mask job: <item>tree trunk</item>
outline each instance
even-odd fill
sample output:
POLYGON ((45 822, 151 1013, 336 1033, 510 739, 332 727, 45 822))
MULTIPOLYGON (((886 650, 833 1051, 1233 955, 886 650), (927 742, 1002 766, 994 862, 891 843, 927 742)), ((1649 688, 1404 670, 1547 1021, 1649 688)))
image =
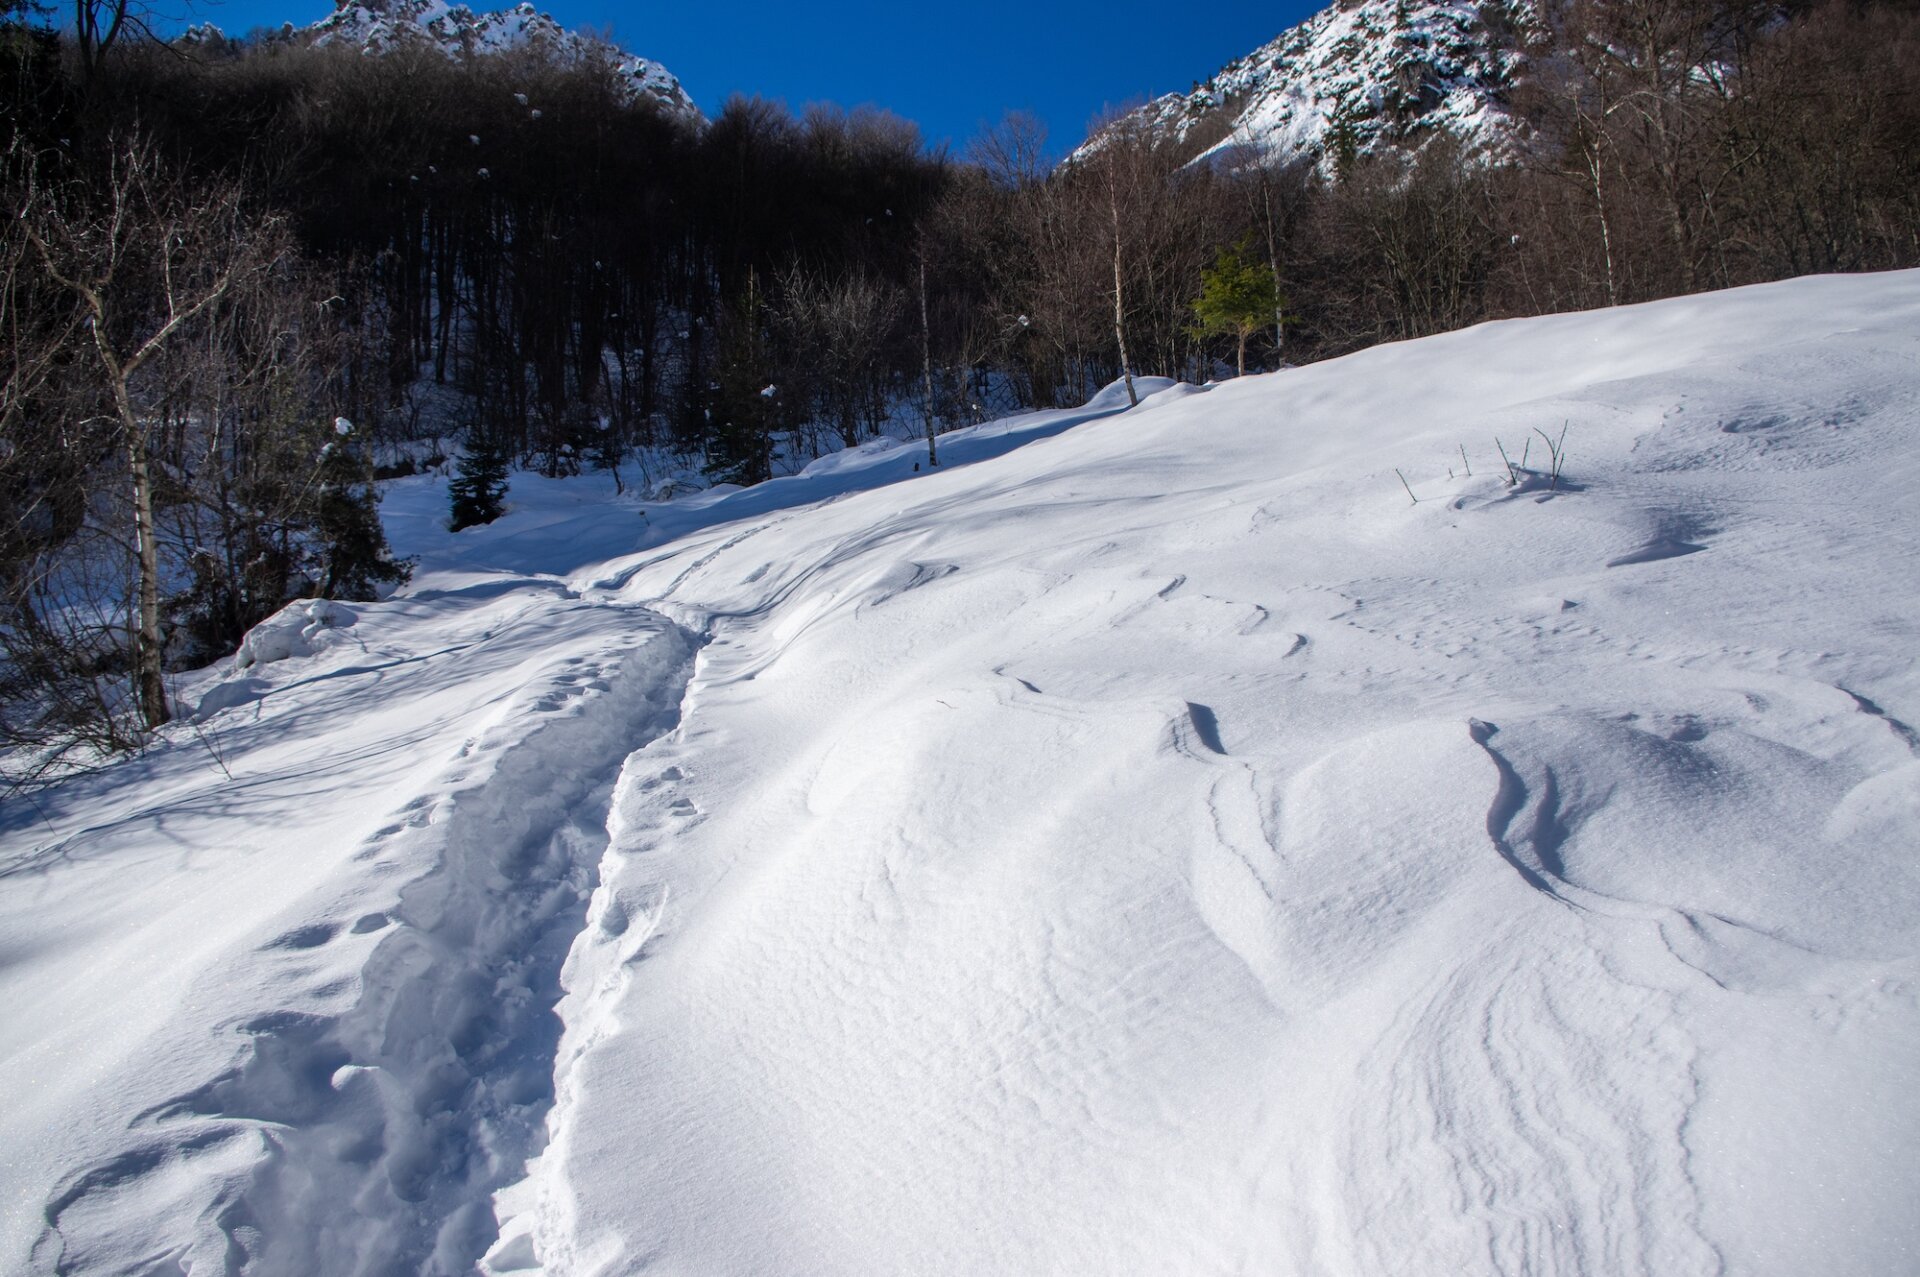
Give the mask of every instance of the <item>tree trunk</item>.
POLYGON ((925 397, 925 423, 929 470, 938 467, 934 406, 934 388, 930 347, 930 330, 925 257, 923 252, 918 263, 919 296, 925 397))
POLYGON ((129 14, 130 0, 74 0, 74 36, 79 58, 83 92, 92 93, 107 55, 121 31, 129 14))
POLYGON ((1114 328, 1122 374, 1131 406, 1137 406, 1139 401, 1135 388, 1127 349, 1124 322, 1122 242, 1116 180, 1110 176, 1109 181, 1110 208, 1112 219, 1114 246, 1113 268, 1114 328))
POLYGON ((1618 305, 1610 221, 1602 183, 1602 167, 1598 149, 1599 142, 1597 137, 1586 141, 1583 147, 1583 155, 1587 164, 1600 225, 1604 259, 1607 300, 1609 306, 1618 305))
POLYGON ((134 512, 136 551, 135 668, 134 689, 144 724, 150 729, 157 728, 171 719, 163 679, 163 642, 159 621, 158 584, 159 571, 152 498, 152 483, 145 437, 134 415, 124 372, 101 346, 101 355, 111 377, 115 408, 125 434, 134 512))
MULTIPOLYGON (((1276 361, 1284 360, 1284 306, 1279 289, 1279 270, 1278 241, 1272 207, 1271 175, 1264 168, 1261 172, 1261 188, 1265 216, 1264 221, 1270 268, 1275 284, 1274 328, 1276 361)), ((1243 348, 1242 365, 1244 362, 1244 339, 1243 348)))

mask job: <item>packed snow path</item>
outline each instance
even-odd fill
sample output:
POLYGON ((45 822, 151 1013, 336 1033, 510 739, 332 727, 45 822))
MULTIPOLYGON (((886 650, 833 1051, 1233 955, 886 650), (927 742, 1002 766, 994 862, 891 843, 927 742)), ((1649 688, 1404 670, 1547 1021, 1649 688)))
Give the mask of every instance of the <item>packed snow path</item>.
POLYGON ((46 795, 40 828, 24 825, 10 845, 39 840, 0 864, 13 961, 4 972, 13 1089, 4 1128, 12 1181, 6 1223, 9 1271, 129 1271, 386 1272, 436 1259, 442 1271, 466 1271, 494 1237, 490 1192, 519 1176, 550 1099, 558 977, 605 849, 605 801, 623 758, 674 723, 692 646, 676 627, 643 609, 572 601, 556 581, 497 580, 358 609, 301 605, 250 638, 247 649, 282 659, 249 665, 203 697, 209 721, 175 727, 168 748, 46 795))
POLYGON ((1064 417, 974 429, 942 454, 979 463, 911 476, 908 449, 871 449, 746 493, 642 509, 521 479, 508 520, 451 538, 428 525, 444 496, 423 479, 389 499, 393 527, 428 560, 408 596, 259 646, 285 660, 207 676, 203 733, 48 796, 44 824, 7 813, 5 1048, 6 1265, 78 1271, 463 1271, 579 1273, 1116 1273, 1907 1274, 1920 1260, 1920 605, 1920 275, 1811 280, 1595 314, 1488 326, 1313 367, 1064 417), (1566 427, 1566 483, 1548 488, 1534 431, 1566 427))

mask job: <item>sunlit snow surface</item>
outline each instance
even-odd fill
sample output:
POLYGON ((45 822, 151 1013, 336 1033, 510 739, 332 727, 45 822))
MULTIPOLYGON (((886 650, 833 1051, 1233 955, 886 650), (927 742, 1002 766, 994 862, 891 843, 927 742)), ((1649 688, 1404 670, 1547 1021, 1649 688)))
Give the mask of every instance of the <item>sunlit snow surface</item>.
POLYGON ((0 858, 0 1270, 306 1273, 437 1271, 660 1273, 1904 1274, 1920 1263, 1920 607, 1920 274, 1798 282, 1590 315, 1501 324, 1201 391, 1186 386, 946 436, 938 473, 913 446, 874 446, 760 488, 653 507, 615 498, 604 475, 555 485, 519 476, 500 524, 447 535, 441 479, 402 481, 385 510, 421 573, 394 601, 288 613, 237 662, 182 681, 179 699, 204 711, 147 754, 5 808, 0 858), (1549 490, 1536 428, 1565 443, 1564 482, 1549 490), (1494 438, 1531 471, 1509 488, 1494 438))

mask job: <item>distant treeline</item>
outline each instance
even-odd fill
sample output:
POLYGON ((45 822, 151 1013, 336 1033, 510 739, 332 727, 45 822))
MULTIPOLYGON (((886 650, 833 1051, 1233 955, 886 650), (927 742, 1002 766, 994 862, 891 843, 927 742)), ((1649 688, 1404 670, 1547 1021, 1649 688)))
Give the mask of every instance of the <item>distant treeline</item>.
POLYGON ((1247 345, 1253 365, 1306 361, 1496 318, 1606 305, 1809 273, 1920 264, 1920 12, 1913 3, 1750 4, 1710 0, 1577 0, 1519 25, 1503 0, 1486 0, 1488 25, 1530 44, 1532 72, 1512 89, 1525 159, 1494 165, 1437 137, 1410 155, 1340 154, 1242 169, 1191 163, 1196 150, 1117 122, 1080 161, 1055 167, 1033 122, 1012 117, 957 157, 928 151, 912 125, 887 114, 737 100, 699 129, 624 94, 611 58, 558 65, 526 52, 452 60, 426 47, 377 56, 279 38, 168 47, 100 36, 118 9, 78 0, 87 21, 60 37, 18 2, 0 32, 0 107, 7 123, 0 321, 10 348, 0 418, 0 726, 18 742, 103 722, 95 741, 124 744, 167 717, 163 669, 220 652, 291 596, 364 593, 397 573, 373 520, 372 468, 443 437, 559 475, 671 449, 719 480, 764 480, 776 459, 858 442, 903 413, 931 430, 1026 406, 1073 402, 1124 372, 1202 378, 1233 365, 1237 336, 1197 321, 1193 304, 1222 262, 1263 265, 1284 298, 1247 345))

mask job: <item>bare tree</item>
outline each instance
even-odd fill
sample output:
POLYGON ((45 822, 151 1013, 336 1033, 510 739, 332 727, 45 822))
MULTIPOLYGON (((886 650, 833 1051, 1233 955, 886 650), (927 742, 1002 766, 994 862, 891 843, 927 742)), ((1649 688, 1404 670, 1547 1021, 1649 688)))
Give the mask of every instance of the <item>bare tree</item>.
POLYGON ((1492 270, 1497 237, 1491 223, 1490 192, 1486 172, 1462 161, 1458 149, 1436 140, 1412 162, 1369 156, 1357 161, 1349 177, 1334 188, 1320 212, 1321 235, 1336 253, 1336 283, 1343 294, 1340 319, 1359 343, 1415 338, 1462 327, 1484 317, 1483 295, 1492 270))
POLYGON ((1150 159, 1155 143, 1131 115, 1124 115, 1095 130, 1092 155, 1087 161, 1095 175, 1104 206, 1111 250, 1112 280, 1111 288, 1112 328, 1121 373, 1131 406, 1139 403, 1127 341, 1127 285, 1125 269, 1130 226, 1145 193, 1143 187, 1162 176, 1154 172, 1150 159))
POLYGON ((814 364, 813 377, 823 407, 829 412, 845 447, 859 444, 863 425, 872 419, 883 388, 883 356, 903 317, 906 303, 898 287, 860 270, 834 278, 795 269, 790 270, 779 280, 783 301, 777 319, 802 358, 814 364))
POLYGON ((1737 86, 1746 47, 1780 10, 1757 0, 1571 0, 1558 19, 1563 57, 1548 64, 1543 79, 1556 87, 1547 97, 1545 122, 1567 138, 1569 159, 1591 192, 1608 266, 1609 301, 1622 300, 1622 222, 1639 214, 1653 234, 1634 246, 1640 273, 1656 294, 1725 284, 1720 252, 1725 237, 1714 231, 1720 196, 1727 182, 1754 156, 1750 148, 1729 147, 1718 123, 1737 86))
POLYGON ((1857 6, 1831 0, 1768 32, 1742 64, 1738 92, 1729 103, 1720 144, 1732 153, 1752 157, 1732 178, 1722 209, 1722 224, 1734 229, 1735 283, 1796 274, 1896 267, 1911 262, 1920 243, 1920 11, 1904 5, 1857 6))
POLYGON ((138 0, 72 0, 73 40, 83 93, 92 90, 114 49, 130 36, 154 40, 154 34, 149 22, 151 6, 138 0))
POLYGON ((1123 269, 1125 239, 1121 224, 1120 182, 1117 165, 1110 164, 1105 171, 1105 184, 1111 221, 1113 254, 1113 322, 1119 362, 1130 405, 1138 406, 1139 398, 1135 388, 1126 340, 1125 291, 1123 269))
POLYGON ((1275 284, 1275 304, 1272 317, 1276 358, 1284 359, 1286 318, 1283 304, 1281 243, 1288 234, 1289 215, 1301 201, 1304 185, 1301 167, 1288 171, 1269 161, 1256 165, 1246 178, 1243 185, 1266 252, 1268 266, 1275 284))
POLYGON ((13 217, 44 278, 68 299, 70 318, 83 329, 94 374, 125 461, 125 478, 132 505, 134 598, 131 617, 135 694, 141 717, 149 730, 168 721, 160 608, 160 566, 155 520, 155 478, 149 441, 156 420, 143 375, 187 329, 223 303, 245 279, 268 269, 286 250, 278 218, 249 216, 237 187, 224 182, 197 189, 164 165, 150 143, 126 137, 113 141, 101 178, 46 181, 38 164, 28 160, 26 188, 13 217))
POLYGON ((969 145, 968 158, 994 182, 1007 189, 1039 182, 1047 176, 1049 167, 1045 158, 1047 131, 1044 122, 1029 112, 1009 112, 999 124, 984 132, 969 145))
MULTIPOLYGON (((90 401, 71 375, 71 352, 83 335, 83 317, 59 305, 61 299, 36 269, 31 247, 15 221, 0 229, 0 325, 9 354, 0 385, 0 745, 39 747, 53 741, 112 749, 132 743, 121 731, 112 696, 93 674, 114 662, 125 626, 118 549, 89 537, 91 478, 112 445, 86 414, 69 411, 71 404, 90 401)), ((7 779, 20 780, 21 754, 9 759, 7 779)), ((64 752, 56 749, 32 765, 47 765, 64 752)))

